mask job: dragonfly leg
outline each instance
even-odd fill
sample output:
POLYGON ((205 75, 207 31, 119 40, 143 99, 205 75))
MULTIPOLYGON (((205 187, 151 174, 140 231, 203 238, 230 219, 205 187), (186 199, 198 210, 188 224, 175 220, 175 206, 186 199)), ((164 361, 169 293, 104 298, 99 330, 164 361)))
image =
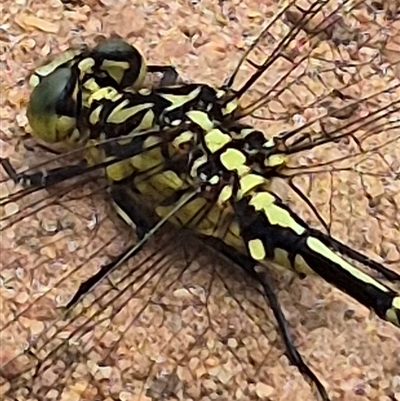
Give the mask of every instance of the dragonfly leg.
MULTIPOLYGON (((144 209, 137 206, 137 203, 133 201, 132 194, 126 185, 120 184, 113 184, 109 189, 109 193, 111 197, 113 205, 117 213, 128 225, 134 229, 138 237, 140 243, 153 226, 152 221, 144 209)), ((81 298, 98 284, 103 278, 107 277, 113 288, 118 289, 109 277, 109 273, 113 270, 123 261, 124 262, 134 255, 132 252, 132 244, 111 262, 101 267, 99 271, 88 279, 80 284, 78 289, 66 306, 67 310, 72 308, 81 298)))
POLYGON ((176 84, 179 77, 179 75, 174 67, 170 66, 169 66, 148 65, 147 68, 148 72, 153 73, 162 73, 162 77, 160 82, 160 86, 168 86, 176 84))
POLYGON ((273 312, 278 324, 278 328, 286 348, 286 354, 290 362, 299 369, 300 372, 313 389, 315 389, 320 400, 325 401, 331 401, 323 385, 313 371, 307 365, 298 351, 293 339, 285 316, 279 304, 279 301, 275 293, 270 279, 267 274, 256 270, 257 263, 248 257, 242 255, 232 248, 226 245, 222 241, 207 238, 205 242, 215 249, 229 260, 238 265, 261 285, 264 291, 264 294, 273 312))
MULTIPOLYGON (((95 274, 85 281, 81 283, 78 289, 75 293, 72 298, 65 307, 66 310, 69 310, 78 303, 79 300, 93 288, 105 277, 111 272, 114 268, 131 250, 131 246, 118 255, 116 259, 109 263, 101 267, 99 271, 95 274)), ((115 289, 116 286, 112 284, 115 289)))
POLYGON ((112 201, 113 206, 117 213, 128 225, 134 229, 138 238, 142 239, 147 232, 153 227, 151 220, 146 214, 147 214, 142 208, 138 207, 136 202, 133 201, 132 196, 132 192, 124 185, 115 184, 110 187, 109 191, 112 201))
POLYGON ((65 166, 57 168, 27 174, 25 173, 18 173, 7 158, 0 158, 0 164, 6 172, 10 179, 11 179, 16 183, 26 187, 48 187, 83 174, 88 172, 88 165, 84 162, 74 165, 65 166))

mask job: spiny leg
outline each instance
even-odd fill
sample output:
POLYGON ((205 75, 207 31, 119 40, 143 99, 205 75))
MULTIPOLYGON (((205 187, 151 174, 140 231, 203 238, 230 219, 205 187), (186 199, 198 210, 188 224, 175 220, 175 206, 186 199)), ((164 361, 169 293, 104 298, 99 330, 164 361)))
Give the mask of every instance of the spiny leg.
POLYGON ((122 185, 115 184, 110 187, 109 192, 113 206, 117 213, 122 219, 127 224, 135 230, 138 239, 142 239, 145 234, 149 232, 152 226, 151 220, 146 212, 136 205, 134 205, 131 199, 131 195, 126 187, 122 185))
POLYGON ((319 398, 323 401, 331 401, 323 385, 315 374, 304 361, 295 344, 289 329, 287 320, 280 306, 278 298, 274 291, 270 277, 264 272, 256 271, 257 264, 251 259, 242 255, 234 249, 228 246, 221 241, 210 238, 205 238, 204 241, 211 247, 216 250, 226 258, 239 266, 262 286, 264 293, 276 319, 278 324, 278 328, 284 342, 286 349, 286 354, 290 362, 297 367, 305 379, 315 391, 316 388, 319 398))
MULTIPOLYGON (((0 158, 0 164, 3 168, 8 176, 17 184, 19 184, 25 187, 36 187, 43 188, 58 184, 66 180, 104 168, 125 159, 136 155, 139 151, 134 140, 132 141, 133 142, 124 148, 124 153, 122 153, 116 157, 97 163, 93 165, 89 165, 84 159, 75 164, 49 169, 48 170, 44 168, 48 161, 39 165, 35 166, 35 169, 42 170, 34 173, 18 173, 7 158, 0 158)), ((105 141, 103 144, 109 143, 116 140, 114 138, 110 141, 105 141)), ((151 148, 150 146, 147 150, 151 148)))
POLYGON ((172 66, 147 65, 147 71, 151 73, 161 73, 162 75, 161 81, 159 86, 170 86, 176 84, 179 77, 179 75, 175 68, 172 66))
MULTIPOLYGON (((150 216, 141 208, 133 204, 132 200, 131 191, 128 192, 127 188, 122 181, 121 183, 112 185, 109 189, 109 194, 113 207, 120 218, 129 226, 134 230, 136 235, 139 240, 143 239, 146 233, 151 229, 152 225, 150 216)), ((111 279, 110 276, 106 276, 108 281, 114 289, 118 288, 111 279)), ((118 263, 118 260, 115 260, 114 263, 118 263)), ((121 258, 124 255, 120 255, 121 258)))
MULTIPOLYGON (((137 205, 134 205, 132 201, 132 195, 124 185, 118 184, 114 184, 108 189, 112 204, 119 217, 128 225, 134 229, 139 240, 143 240, 144 236, 149 232, 152 226, 150 216, 141 208, 137 205)), ((101 267, 99 271, 80 285, 78 290, 74 295, 65 308, 69 309, 77 303, 79 299, 98 283, 103 277, 108 276, 108 273, 124 259, 131 250, 132 246, 129 246, 111 262, 101 267)), ((110 281, 110 282, 114 288, 116 286, 110 281)))
POLYGON ((90 170, 85 162, 82 162, 74 165, 70 165, 29 174, 21 173, 17 173, 17 172, 8 159, 0 158, 0 164, 3 168, 9 177, 11 179, 17 184, 28 187, 48 187, 64 181, 81 175, 86 173, 90 170))
MULTIPOLYGON (((77 291, 70 301, 66 306, 66 310, 71 309, 79 300, 84 295, 92 289, 104 278, 121 265, 137 254, 154 234, 174 215, 192 199, 198 194, 198 191, 187 192, 183 197, 181 201, 177 203, 173 209, 154 225, 149 229, 145 227, 140 230, 145 233, 138 242, 132 246, 130 246, 119 255, 117 257, 114 261, 106 265, 102 266, 98 272, 80 285, 77 291)), ((136 211, 131 217, 127 214, 130 208, 123 211, 123 220, 127 217, 133 221, 129 224, 133 226, 134 222, 133 220, 137 214, 136 211)), ((123 187, 119 189, 123 192, 123 187)), ((127 196, 131 196, 127 192, 127 196)), ((120 207, 121 203, 117 206, 120 207)))

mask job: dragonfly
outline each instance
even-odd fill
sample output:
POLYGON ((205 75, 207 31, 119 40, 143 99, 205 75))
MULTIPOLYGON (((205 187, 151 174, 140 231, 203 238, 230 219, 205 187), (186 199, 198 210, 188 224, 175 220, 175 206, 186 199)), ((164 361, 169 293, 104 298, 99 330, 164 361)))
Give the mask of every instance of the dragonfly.
MULTIPOLYGON (((160 200, 158 193, 152 194, 147 185, 154 178, 154 188, 164 185, 163 189, 173 190, 171 196, 162 195, 162 205, 157 209, 162 222, 174 219, 175 224, 193 228, 204 235, 210 236, 210 221, 204 220, 204 203, 217 195, 219 204, 227 208, 234 217, 224 219, 221 212, 218 220, 211 226, 212 237, 222 238, 224 243, 231 246, 227 249, 219 243, 217 247, 219 251, 242 267, 247 274, 257 278, 272 305, 275 299, 268 287, 265 275, 255 270, 254 260, 263 260, 271 251, 257 235, 253 227, 266 225, 265 218, 276 219, 279 230, 268 235, 279 239, 283 226, 297 232, 295 236, 285 238, 298 238, 305 233, 312 256, 301 248, 290 257, 288 264, 289 249, 284 245, 278 254, 274 255, 276 261, 296 268, 299 276, 303 275, 303 265, 311 265, 320 275, 377 312, 379 316, 398 325, 398 297, 395 291, 381 283, 380 279, 367 275, 338 257, 336 253, 341 253, 357 262, 365 265, 390 281, 397 281, 398 274, 336 240, 332 234, 333 200, 329 200, 331 219, 328 224, 313 203, 309 201, 300 186, 301 180, 308 179, 308 186, 318 185, 319 177, 328 176, 332 185, 337 176, 357 176, 365 193, 374 179, 383 182, 394 180, 397 173, 387 162, 388 149, 392 149, 398 140, 396 136, 396 123, 398 119, 398 84, 391 65, 382 73, 381 60, 376 55, 366 63, 342 65, 315 56, 324 40, 338 42, 337 31, 330 32, 331 25, 339 24, 343 30, 344 20, 337 19, 344 6, 340 5, 330 9, 325 3, 313 2, 306 11, 291 3, 281 8, 249 49, 249 53, 257 53, 256 48, 269 36, 275 25, 287 27, 287 35, 278 44, 274 43, 271 51, 261 55, 262 62, 249 61, 246 53, 238 67, 247 62, 255 71, 237 90, 232 87, 239 71, 234 72, 226 83, 219 90, 211 91, 212 102, 207 104, 206 97, 199 96, 203 89, 213 89, 207 86, 187 84, 183 86, 187 91, 183 96, 181 87, 160 88, 152 92, 168 102, 160 108, 164 126, 175 119, 165 118, 165 110, 176 111, 176 97, 180 106, 200 97, 195 111, 182 109, 185 117, 189 117, 189 128, 180 120, 176 126, 144 133, 154 141, 160 131, 163 136, 171 135, 167 142, 173 142, 172 150, 176 151, 177 141, 179 150, 177 160, 184 160, 184 174, 180 170, 182 163, 173 162, 174 172, 185 177, 184 187, 180 182, 179 192, 168 183, 159 181, 160 177, 164 178, 165 160, 165 151, 162 160, 158 154, 155 161, 164 163, 162 171, 140 182, 135 182, 134 189, 160 200), (321 76, 347 72, 346 68, 352 68, 356 71, 348 82, 339 74, 340 89, 327 89, 330 93, 317 96, 313 92, 316 110, 327 108, 325 112, 268 140, 250 125, 242 124, 241 120, 247 117, 266 122, 265 133, 278 119, 275 112, 269 116, 254 114, 264 107, 273 107, 275 99, 287 91, 294 96, 292 87, 313 78, 323 82, 321 76), (292 212, 271 189, 272 179, 289 184, 288 189, 308 207, 326 234, 305 225, 304 221, 292 212), (291 69, 284 72, 266 93, 262 93, 256 101, 252 100, 246 105, 242 98, 250 93, 254 84, 260 85, 259 80, 272 64, 291 61, 291 69), (374 91, 360 100, 345 93, 363 80, 381 79, 391 77, 391 86, 383 91, 374 91), (322 149, 323 161, 290 165, 285 156, 297 155, 302 152, 309 158, 310 149, 322 149), (190 205, 191 199, 198 200, 198 191, 182 201, 180 196, 187 193, 187 180, 202 188, 203 206, 192 212, 191 206, 184 212, 184 206, 190 205), (369 102, 373 103, 383 94, 388 95, 384 107, 380 104, 366 116, 360 117, 360 109, 369 102), (326 161, 327 148, 346 146, 342 154, 326 161), (384 162, 379 172, 375 165, 371 171, 366 168, 375 157, 384 162), (303 70, 303 62, 308 65, 311 60, 318 60, 316 71, 303 70), (382 144, 373 142, 383 132, 389 136, 382 144), (338 107, 334 106, 332 98, 344 103, 338 107), (294 42, 301 46, 300 50, 291 48, 294 42), (367 66, 363 74, 359 75, 360 66, 367 66), (242 247, 237 255, 232 245, 242 247), (293 260, 300 255, 305 261, 293 260), (302 35, 310 36, 308 44, 302 35), (222 176, 227 170, 236 172, 222 176), (251 186, 247 193, 243 188, 247 185, 251 186), (325 17, 322 22, 317 22, 321 15, 325 17), (372 145, 368 149, 368 142, 372 137, 372 145), (252 258, 242 258, 245 252, 252 258), (319 65, 326 63, 326 70, 319 65), (246 162, 238 163, 245 157, 246 162), (181 149, 182 143, 188 147, 181 149), (192 169, 187 172, 188 164, 192 169), (221 229, 226 231, 222 236, 221 229)), ((321 383, 303 362, 286 334, 286 342, 289 358, 316 387, 320 397, 329 399, 321 383)), ((121 198, 112 191, 114 203, 117 198, 124 210, 121 214, 132 218, 129 207, 125 205, 127 183, 116 187, 124 192, 121 198)), ((117 93, 115 97, 107 100, 120 106, 124 101, 139 95, 129 93, 121 94, 117 93)), ((107 177, 115 182, 121 180, 121 169, 107 169, 107 177)), ((210 219, 215 218, 214 203, 208 203, 205 215, 210 219)), ((148 229, 141 234, 139 244, 148 240, 148 233, 153 234, 154 230, 148 229)), ((341 38, 342 42, 361 40, 362 35, 358 32, 356 36, 341 38)), ((284 333, 285 327, 282 316, 277 313, 277 307, 272 307, 284 333)), ((363 45, 376 50, 378 45, 368 37, 363 45)), ((118 149, 125 148, 131 150, 126 141, 130 135, 121 135, 124 141, 118 149)), ((58 351, 57 346, 44 361, 49 363, 58 351)), ((149 156, 139 148, 141 154, 135 156, 150 161, 149 156)), ((124 166, 128 156, 124 154, 117 167, 124 166)), ((107 102, 100 97, 100 107, 108 108, 107 102)), ((102 121, 100 132, 106 131, 107 125, 102 121)), ((115 167, 116 158, 106 160, 115 167)), ((113 266, 127 258, 125 253, 113 266)), ((132 134, 133 142, 142 135, 132 134)), ((148 92, 142 92, 141 96, 148 96, 148 92)), ((97 109, 95 98, 93 113, 97 109)), ((273 254, 276 245, 271 245, 273 254)), ((98 121, 92 119, 94 127, 98 121)))

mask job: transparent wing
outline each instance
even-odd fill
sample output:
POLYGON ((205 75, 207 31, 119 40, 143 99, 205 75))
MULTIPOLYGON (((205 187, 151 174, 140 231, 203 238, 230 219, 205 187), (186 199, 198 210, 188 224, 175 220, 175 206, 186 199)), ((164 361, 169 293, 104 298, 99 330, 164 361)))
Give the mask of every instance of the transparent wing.
MULTIPOLYGON (((400 60, 398 50, 398 10, 395 5, 384 2, 344 1, 306 1, 279 1, 272 5, 273 12, 256 29, 256 24, 251 25, 251 33, 246 39, 249 44, 226 83, 232 87, 240 105, 236 117, 262 130, 268 138, 277 137, 276 153, 287 155, 287 165, 271 183, 273 189, 311 224, 362 250, 365 243, 373 245, 365 251, 372 256, 378 256, 398 268, 400 260, 398 229, 399 186, 400 98, 400 60), (382 222, 391 221, 391 227, 382 222)), ((254 13, 255 18, 261 18, 261 13, 254 13)))
MULTIPOLYGON (((321 106, 326 107, 327 103, 333 108, 337 107, 331 99, 349 96, 355 100, 360 98, 352 87, 363 84, 362 89, 371 94, 373 80, 386 73, 388 67, 398 73, 397 34, 398 30, 396 21, 397 13, 379 12, 367 2, 359 1, 282 1, 274 3, 274 12, 248 39, 249 44, 234 71, 227 80, 227 85, 235 91, 235 97, 240 100, 240 107, 237 113, 238 117, 256 114, 264 106, 268 111, 263 112, 262 118, 279 119, 280 111, 284 113, 281 117, 287 119, 287 111, 291 112, 292 118, 300 110, 321 106)), ((352 112, 351 107, 336 113, 337 117, 352 112)))
MULTIPOLYGON (((92 175, 65 181, 50 188, 27 192, 3 177, 2 184, 3 232, 7 238, 2 244, 4 253, 2 274, 5 304, 1 333, 6 352, 2 354, 2 385, 7 396, 25 399, 44 399, 48 397, 63 400, 78 395, 84 400, 99 394, 123 395, 127 387, 134 394, 145 394, 156 398, 167 392, 173 393, 178 391, 199 392, 199 383, 193 387, 190 377, 198 375, 202 381, 211 372, 226 388, 227 395, 233 390, 229 384, 236 375, 250 378, 257 371, 266 378, 269 359, 272 363, 283 355, 273 319, 260 288, 235 266, 214 262, 217 255, 204 254, 204 248, 183 234, 179 236, 168 234, 164 238, 156 237, 141 254, 104 280, 67 315, 64 308, 81 283, 95 273, 111 257, 136 240, 132 231, 121 226, 109 206, 105 192, 107 187, 101 178, 92 175), (121 359, 125 358, 124 373, 118 380, 119 384, 110 389, 121 359), (244 344, 238 343, 238 332, 232 325, 244 321, 249 322, 239 330, 244 344), (205 343, 209 349, 206 363, 199 360, 205 343), (142 351, 132 359, 125 353, 138 346, 142 351), (192 373, 184 373, 187 361, 192 361, 192 373), (214 362, 224 359, 224 366, 218 367, 214 362), (250 340, 248 356, 245 344, 250 340), (259 337, 256 342, 249 339, 259 337), (110 358, 115 362, 104 362, 110 358)), ((24 172, 31 173, 46 167, 57 167, 69 158, 58 156, 24 172)), ((40 148, 35 158, 40 160, 40 148)), ((210 384, 209 393, 216 389, 210 384)), ((271 386, 264 391, 273 391, 271 386)))
MULTIPOLYGON (((50 396, 60 400, 78 395, 83 399, 90 399, 101 394, 117 397, 126 392, 157 398, 166 392, 171 394, 180 391, 196 394, 200 391, 199 384, 193 384, 192 377, 197 375, 203 382, 210 373, 225 385, 226 394, 231 393, 230 382, 235 378, 250 377, 258 370, 260 375, 267 377, 268 366, 263 359, 272 360, 282 357, 282 350, 275 346, 277 335, 272 318, 259 289, 239 271, 222 263, 217 266, 213 263, 214 256, 201 255, 203 248, 199 248, 186 237, 171 238, 171 233, 162 239, 156 238, 141 255, 113 274, 66 316, 62 309, 81 281, 88 277, 107 261, 106 255, 116 255, 132 236, 132 232, 105 219, 107 215, 101 195, 87 194, 99 188, 85 187, 70 191, 68 197, 47 198, 45 213, 40 212, 15 225, 13 230, 19 238, 19 247, 10 252, 9 262, 3 268, 3 298, 12 297, 16 302, 6 302, 2 324, 2 341, 6 352, 2 353, 2 384, 10 397, 21 397, 25 399, 45 399, 50 396), (54 229, 56 221, 62 225, 66 218, 69 222, 67 228, 54 229), (247 322, 238 332, 234 327, 239 321, 247 322), (203 363, 200 358, 206 347, 207 357, 203 363), (222 358, 223 366, 217 367, 216 362, 222 358), (238 343, 238 335, 244 338, 244 343, 238 343), (132 347, 140 351, 130 355, 132 347), (190 372, 184 371, 190 361, 190 372), (24 234, 20 232, 25 227, 29 227, 24 234)), ((3 244, 5 250, 16 243, 11 239, 3 244)), ((216 390, 208 383, 210 393, 216 390)))

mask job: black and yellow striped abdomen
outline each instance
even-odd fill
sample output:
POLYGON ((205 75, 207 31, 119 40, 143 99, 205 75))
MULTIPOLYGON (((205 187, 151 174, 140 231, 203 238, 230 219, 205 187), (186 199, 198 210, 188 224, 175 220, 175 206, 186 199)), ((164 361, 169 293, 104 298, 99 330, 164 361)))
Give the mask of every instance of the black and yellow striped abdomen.
POLYGON ((351 296, 367 307, 375 311, 378 316, 400 327, 400 296, 393 290, 359 269, 354 265, 346 260, 332 245, 329 237, 319 231, 311 229, 273 194, 260 187, 252 194, 234 204, 235 213, 239 222, 240 231, 247 245, 248 252, 253 259, 260 261, 267 259, 276 260, 282 264, 282 254, 287 260, 287 266, 298 272, 306 273, 310 269, 339 289, 351 296))

